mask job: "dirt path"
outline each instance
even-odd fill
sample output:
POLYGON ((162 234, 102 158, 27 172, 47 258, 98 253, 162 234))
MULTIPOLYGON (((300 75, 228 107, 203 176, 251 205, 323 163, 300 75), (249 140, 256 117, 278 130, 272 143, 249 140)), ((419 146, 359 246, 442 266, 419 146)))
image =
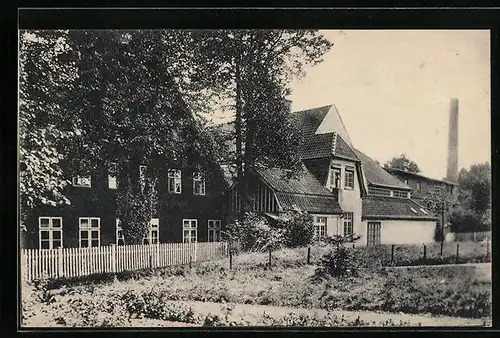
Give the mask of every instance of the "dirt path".
MULTIPOLYGON (((265 313, 275 318, 279 318, 291 312, 298 314, 317 315, 321 317, 327 314, 327 310, 317 309, 295 308, 271 306, 242 304, 226 304, 206 302, 186 301, 180 301, 186 305, 192 307, 193 312, 206 315, 211 314, 216 314, 220 316, 228 315, 228 320, 245 321, 252 325, 265 313)), ((356 319, 357 317, 366 322, 375 322, 374 326, 380 326, 382 322, 389 320, 396 324, 401 321, 409 323, 409 326, 479 326, 483 326, 485 320, 441 316, 437 317, 429 315, 418 315, 398 313, 392 313, 364 311, 349 311, 340 310, 330 312, 340 317, 356 319)), ((184 326, 196 326, 191 323, 184 326)), ((166 323, 160 326, 171 326, 166 323)), ((486 325, 491 326, 491 321, 486 325)), ((136 321, 133 325, 140 324, 136 321)), ((153 321, 149 320, 152 325, 153 321)))

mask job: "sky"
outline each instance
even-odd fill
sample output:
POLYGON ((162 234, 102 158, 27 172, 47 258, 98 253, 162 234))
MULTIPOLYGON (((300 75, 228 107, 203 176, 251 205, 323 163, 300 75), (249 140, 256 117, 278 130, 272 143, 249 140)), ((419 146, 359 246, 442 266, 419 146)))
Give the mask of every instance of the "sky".
POLYGON ((335 45, 325 56, 322 63, 308 70, 305 78, 293 81, 291 97, 293 112, 335 103, 355 147, 382 164, 394 157, 404 153, 418 164, 422 174, 433 178, 442 179, 446 174, 450 98, 457 98, 459 102, 458 168, 469 168, 472 164, 490 162, 491 151, 490 132, 490 36, 488 30, 446 30, 436 31, 414 30, 330 30, 321 32, 335 45))

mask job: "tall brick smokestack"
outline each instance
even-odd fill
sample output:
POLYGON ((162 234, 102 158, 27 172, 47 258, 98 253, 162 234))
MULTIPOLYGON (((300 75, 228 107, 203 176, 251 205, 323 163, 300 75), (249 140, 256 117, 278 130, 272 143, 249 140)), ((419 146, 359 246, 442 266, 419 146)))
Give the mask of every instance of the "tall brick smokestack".
POLYGON ((449 132, 448 143, 447 174, 446 179, 453 182, 456 182, 458 178, 458 99, 452 98, 450 102, 449 132))

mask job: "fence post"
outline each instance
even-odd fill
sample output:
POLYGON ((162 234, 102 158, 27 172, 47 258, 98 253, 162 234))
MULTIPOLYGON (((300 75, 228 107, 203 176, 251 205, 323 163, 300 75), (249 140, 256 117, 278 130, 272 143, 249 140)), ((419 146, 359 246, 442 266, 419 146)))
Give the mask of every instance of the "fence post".
POLYGON ((459 260, 459 243, 457 243, 456 258, 456 264, 458 264, 459 260))
POLYGON ((310 264, 311 248, 312 247, 308 247, 307 256, 307 262, 308 266, 310 264))
POLYGON ((158 240, 156 247, 156 268, 160 268, 160 263, 159 252, 160 244, 158 240))
POLYGON ((353 250, 355 247, 355 243, 353 243, 352 246, 353 250))
POLYGON ((116 265, 116 249, 115 244, 111 244, 111 250, 112 268, 112 272, 116 274, 117 270, 116 265))
POLYGON ((272 258, 271 253, 271 249, 269 249, 269 262, 268 263, 270 271, 271 269, 271 262, 272 258))
POLYGON ((63 254, 62 247, 59 247, 57 253, 58 251, 58 277, 64 277, 63 266, 63 254))
POLYGON ((440 247, 440 255, 443 256, 443 252, 444 240, 444 232, 443 235, 443 239, 441 240, 440 247))
POLYGON ((190 253, 189 260, 189 268, 191 271, 192 265, 192 256, 190 253))
POLYGON ((426 250, 427 252, 426 247, 426 246, 424 243, 423 250, 423 258, 425 262, 426 258, 426 252, 427 254, 426 250))
POLYGON ((229 267, 231 271, 232 269, 232 248, 230 244, 229 245, 229 267))
POLYGON ((489 240, 490 239, 486 238, 486 258, 488 262, 490 259, 490 253, 489 240))
POLYGON ((197 258, 197 240, 194 244, 194 261, 196 264, 197 258))
POLYGON ((396 245, 392 244, 391 249, 391 264, 394 263, 394 252, 395 246, 396 245))

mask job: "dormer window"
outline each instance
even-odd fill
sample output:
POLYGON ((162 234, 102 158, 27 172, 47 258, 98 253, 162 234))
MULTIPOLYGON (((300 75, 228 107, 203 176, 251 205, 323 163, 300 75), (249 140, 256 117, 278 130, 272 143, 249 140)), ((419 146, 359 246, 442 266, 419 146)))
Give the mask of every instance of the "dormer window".
POLYGON ((329 186, 327 187, 331 190, 340 188, 341 180, 341 168, 337 166, 332 166, 330 169, 329 186))
POLYGON ((194 172, 193 175, 193 194, 196 195, 205 195, 205 178, 203 173, 201 172, 194 172))
POLYGON ((404 182, 407 186, 409 182, 407 178, 405 178, 404 181, 404 182))
POLYGON ((175 169, 170 169, 168 172, 168 192, 170 193, 181 194, 182 189, 181 186, 181 170, 175 169))
POLYGON ((348 189, 354 189, 354 168, 350 167, 346 167, 345 172, 345 188, 348 189))
POLYGON ((85 175, 87 176, 77 176, 73 177, 73 186, 78 187, 91 187, 91 176, 89 175, 85 175))

